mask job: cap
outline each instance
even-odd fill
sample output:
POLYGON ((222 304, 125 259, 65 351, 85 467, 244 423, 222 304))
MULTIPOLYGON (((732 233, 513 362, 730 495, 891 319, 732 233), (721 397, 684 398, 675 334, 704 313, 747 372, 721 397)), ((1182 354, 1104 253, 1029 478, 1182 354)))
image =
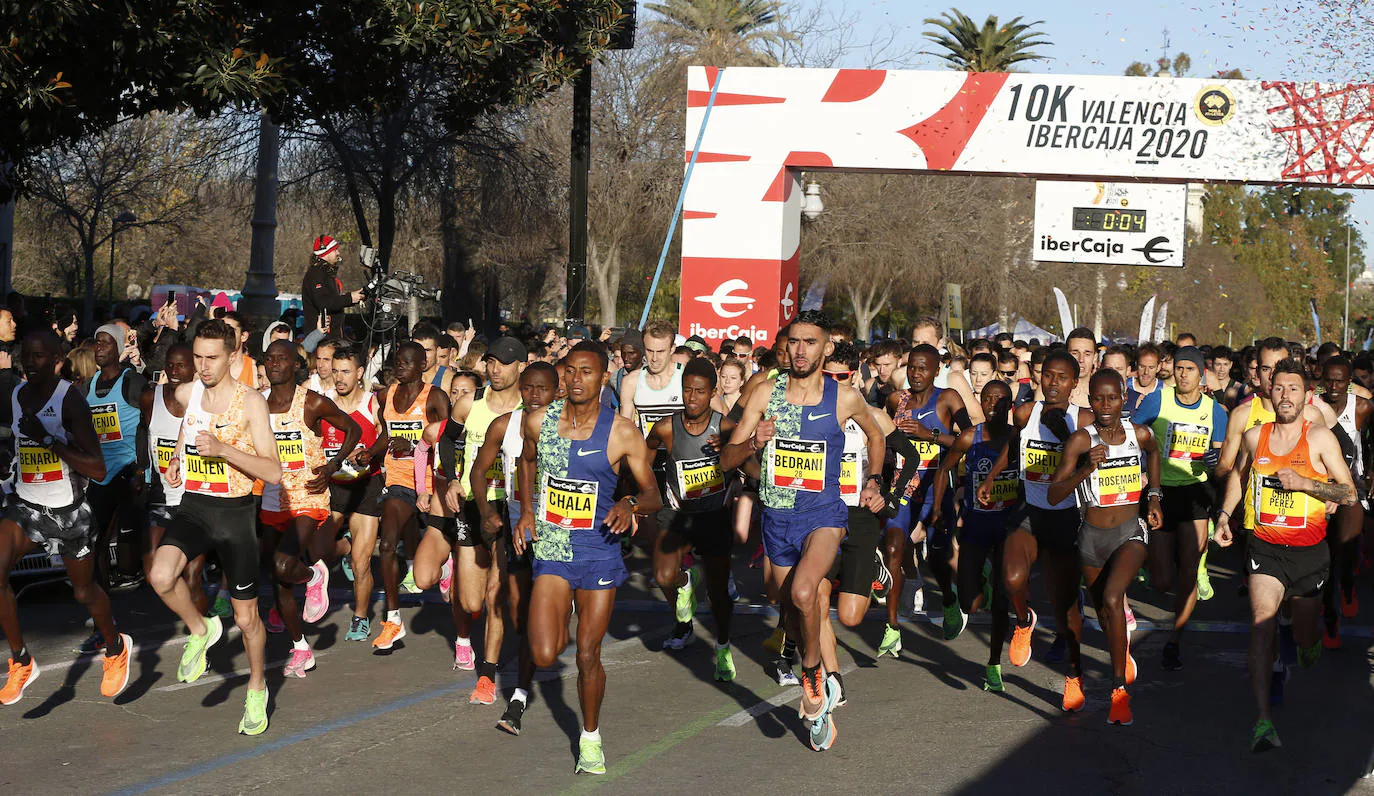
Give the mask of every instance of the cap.
POLYGON ((122 357, 125 346, 125 331, 118 325, 113 323, 109 323, 99 327, 96 331, 95 336, 104 333, 109 335, 113 339, 118 355, 122 357))
POLYGON ((643 335, 638 329, 631 328, 626 330, 621 339, 621 346, 629 345, 638 351, 642 354, 644 350, 643 335))
POLYGON ((312 249, 315 256, 322 257, 339 248, 339 242, 330 236, 326 235, 320 235, 314 241, 312 249))
POLYGON ((698 354, 707 352, 708 348, 703 338, 697 335, 694 335, 686 339, 684 345, 698 354))
POLYGON ((1200 350, 1194 346, 1184 346, 1177 348, 1173 355, 1175 365, 1183 361, 1193 362, 1201 373, 1206 370, 1204 358, 1200 350))
POLYGON ((263 334, 262 339, 263 352, 265 353, 273 341, 272 336, 273 332, 279 329, 286 331, 289 334, 287 339, 291 339, 291 327, 286 323, 282 321, 273 321, 266 329, 263 334))
POLYGON ((503 364, 508 365, 517 362, 523 362, 528 358, 527 350, 523 343, 516 338, 508 336, 498 338, 489 345, 484 358, 494 358, 503 364))
POLYGON ((568 340, 583 339, 590 339, 590 332, 586 326, 577 325, 569 328, 566 336, 568 340))

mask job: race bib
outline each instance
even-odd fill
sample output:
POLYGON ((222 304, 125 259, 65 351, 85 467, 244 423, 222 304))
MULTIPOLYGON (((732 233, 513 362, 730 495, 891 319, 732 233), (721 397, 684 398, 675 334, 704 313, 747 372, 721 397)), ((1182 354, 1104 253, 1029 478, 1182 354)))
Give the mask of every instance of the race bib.
POLYGON ((1186 423, 1170 422, 1167 427, 1166 438, 1167 458, 1192 462, 1202 460, 1212 443, 1210 431, 1207 427, 1186 423))
MULTIPOLYGON (((912 444, 917 453, 917 461, 916 466, 917 474, 933 469, 938 466, 938 458, 940 454, 940 447, 937 443, 929 441, 920 441, 912 440, 912 444)), ((899 452, 896 456, 896 468, 901 471, 905 464, 905 457, 899 452)))
POLYGON ((1142 476, 1139 457, 1132 455, 1107 459, 1099 464, 1094 474, 1097 500, 1098 505, 1104 507, 1138 504, 1142 488, 1142 476))
POLYGON ((165 476, 170 465, 170 463, 175 454, 176 442, 176 438, 164 438, 160 437, 155 440, 157 463, 158 472, 165 476))
POLYGON ((19 442, 20 466, 20 474, 22 483, 39 484, 59 481, 63 480, 63 470, 60 458, 51 450, 33 441, 21 438, 19 442))
POLYGON ((305 452, 302 432, 298 430, 274 432, 279 458, 283 472, 299 472, 306 468, 305 452))
POLYGON ((723 492, 725 487, 724 476, 719 464, 719 456, 713 456, 676 462, 679 492, 685 500, 692 500, 706 498, 723 492))
MULTIPOLYGON (((984 506, 975 499, 973 503, 973 510, 991 512, 1009 509, 1014 507, 1018 501, 1018 479, 1014 470, 1005 469, 995 478, 991 480, 991 493, 989 505, 984 506)), ((975 492, 987 481, 986 474, 975 474, 974 485, 975 492)))
POLYGON ((857 496, 859 491, 858 451, 842 453, 841 461, 840 496, 857 496))
POLYGON ((826 442, 775 438, 773 442, 771 465, 773 487, 816 493, 823 492, 824 486, 826 451, 826 442))
POLYGON ((1056 470, 1062 461, 1063 451, 1063 444, 1032 439, 1025 441, 1022 466, 1025 481, 1036 483, 1050 483, 1056 470))
POLYGON ((411 443, 412 447, 418 445, 422 437, 423 421, 418 420, 410 421, 387 421, 387 425, 390 436, 407 440, 411 443))
POLYGON ((121 441, 123 438, 117 405, 112 402, 103 404, 94 405, 90 407, 94 426, 101 444, 121 441))
POLYGON ((489 499, 504 499, 507 488, 505 473, 499 457, 492 462, 486 473, 486 479, 488 486, 489 499))
POLYGON ((1305 528, 1307 524, 1307 504, 1308 496, 1304 493, 1288 491, 1282 488, 1280 480, 1275 476, 1259 476, 1259 488, 1256 492, 1255 497, 1257 524, 1276 528, 1297 530, 1305 528))
POLYGON ((640 411, 638 414, 640 428, 646 436, 658 420, 671 416, 672 412, 650 411, 640 411))
POLYGON ((195 446, 187 444, 185 448, 185 491, 201 494, 221 495, 229 493, 228 462, 224 458, 201 456, 195 446))
POLYGON ((549 476, 546 480, 544 493, 543 508, 545 522, 570 530, 592 530, 595 525, 595 516, 599 485, 595 482, 549 476))

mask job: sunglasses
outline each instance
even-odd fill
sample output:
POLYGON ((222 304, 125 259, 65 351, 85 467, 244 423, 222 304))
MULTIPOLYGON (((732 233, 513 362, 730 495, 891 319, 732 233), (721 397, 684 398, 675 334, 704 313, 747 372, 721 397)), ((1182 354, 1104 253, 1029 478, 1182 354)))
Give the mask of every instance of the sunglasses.
POLYGON ((1013 370, 1003 371, 998 371, 998 375, 1006 377, 1012 377, 1016 376, 1017 372, 1014 368, 1013 370))
POLYGON ((840 381, 848 379, 853 374, 853 370, 848 370, 844 371, 824 371, 826 376, 836 381, 840 381))

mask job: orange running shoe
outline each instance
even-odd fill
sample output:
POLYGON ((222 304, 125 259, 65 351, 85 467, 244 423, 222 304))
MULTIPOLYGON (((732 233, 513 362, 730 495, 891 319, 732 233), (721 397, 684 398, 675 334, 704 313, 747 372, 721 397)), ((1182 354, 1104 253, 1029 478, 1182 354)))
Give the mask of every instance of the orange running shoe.
POLYGON ((484 675, 479 678, 469 700, 469 704, 474 704, 489 705, 494 703, 496 698, 496 685, 492 679, 484 675))
POLYGON ((104 697, 112 699, 120 695, 127 687, 129 676, 129 664, 131 659, 132 641, 130 635, 121 633, 122 650, 120 654, 116 656, 104 655, 103 660, 103 671, 101 683, 101 692, 104 697))
POLYGON ((1130 646, 1128 642, 1127 647, 1127 658, 1125 670, 1125 681, 1128 685, 1133 684, 1136 680, 1138 671, 1136 662, 1130 651, 1130 646))
POLYGON ((815 669, 808 672, 804 666, 800 680, 803 690, 803 697, 799 705, 799 717, 808 720, 814 720, 825 707, 826 699, 824 677, 819 666, 815 669), (816 713, 808 715, 806 711, 808 703, 816 705, 816 713))
POLYGON ((1124 687, 1115 687, 1111 694, 1111 703, 1108 724, 1116 724, 1124 726, 1129 726, 1133 724, 1133 715, 1131 709, 1131 698, 1124 687))
POLYGON ((379 636, 374 640, 373 645, 374 649, 379 650, 389 650, 393 648, 394 643, 405 637, 406 633, 403 624, 384 621, 379 636))
POLYGON ((26 665, 20 665, 11 657, 8 668, 8 677, 5 685, 0 691, 0 705, 11 705, 16 703, 21 699, 26 688, 39 678, 40 669, 34 658, 30 654, 30 662, 26 665))
POLYGON ((1019 623, 1015 625, 1009 651, 1009 657, 1012 664, 1019 667, 1026 665, 1029 661, 1031 656, 1031 640, 1037 621, 1037 614, 1030 609, 1030 625, 1023 627, 1019 623))
POLYGON ((1066 677, 1062 705, 1062 709, 1066 712, 1076 712, 1082 710, 1086 702, 1081 686, 1081 677, 1066 677))
POLYGON ((1348 597, 1343 596, 1342 601, 1342 616, 1346 618, 1355 618, 1358 614, 1359 602, 1353 588, 1348 597))

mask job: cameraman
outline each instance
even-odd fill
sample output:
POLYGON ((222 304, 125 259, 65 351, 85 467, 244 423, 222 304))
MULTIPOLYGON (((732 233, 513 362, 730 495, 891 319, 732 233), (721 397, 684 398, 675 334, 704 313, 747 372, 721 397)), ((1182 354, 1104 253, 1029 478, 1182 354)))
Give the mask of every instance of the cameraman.
POLYGON ((324 330, 337 336, 343 329, 343 310, 362 301, 363 291, 343 292, 342 284, 336 275, 341 254, 338 241, 327 235, 321 235, 314 240, 312 261, 304 276, 301 293, 304 316, 304 330, 308 332, 316 328, 321 315, 325 315, 324 330))

